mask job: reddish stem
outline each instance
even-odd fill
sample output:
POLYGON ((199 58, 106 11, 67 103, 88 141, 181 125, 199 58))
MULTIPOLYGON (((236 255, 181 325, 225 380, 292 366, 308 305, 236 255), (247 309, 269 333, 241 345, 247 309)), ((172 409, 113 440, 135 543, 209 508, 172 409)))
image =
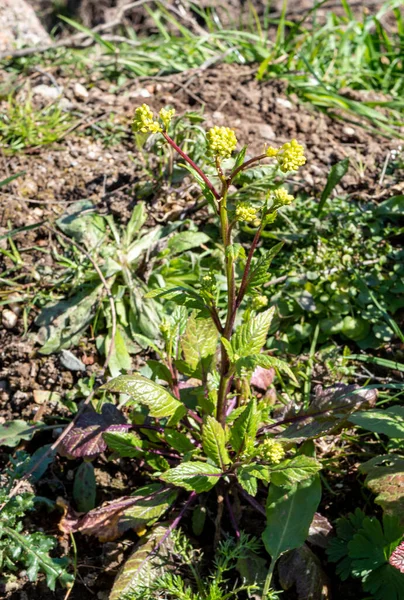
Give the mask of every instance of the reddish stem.
POLYGON ((214 186, 209 179, 203 172, 194 162, 176 143, 167 133, 163 131, 162 134, 166 140, 179 155, 196 171, 206 184, 209 189, 213 194, 218 201, 220 199, 220 195, 217 191, 214 186))

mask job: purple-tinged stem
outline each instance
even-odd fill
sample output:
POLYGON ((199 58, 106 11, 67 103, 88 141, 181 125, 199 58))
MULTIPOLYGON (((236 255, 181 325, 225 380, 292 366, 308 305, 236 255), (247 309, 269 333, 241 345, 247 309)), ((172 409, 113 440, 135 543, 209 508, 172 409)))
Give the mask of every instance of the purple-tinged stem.
POLYGON ((266 516, 266 512, 264 508, 251 496, 240 486, 238 486, 238 489, 241 494, 250 504, 253 508, 261 514, 265 516, 266 516))
POLYGON ((229 497, 228 493, 226 491, 225 497, 226 505, 228 509, 230 520, 233 528, 235 532, 236 538, 239 539, 240 537, 240 531, 237 524, 234 514, 234 513, 229 497))
POLYGON ((162 134, 166 140, 177 153, 196 171, 206 184, 209 189, 213 194, 217 201, 220 199, 220 195, 217 191, 212 183, 209 179, 203 172, 194 162, 176 143, 167 133, 163 131, 162 134))

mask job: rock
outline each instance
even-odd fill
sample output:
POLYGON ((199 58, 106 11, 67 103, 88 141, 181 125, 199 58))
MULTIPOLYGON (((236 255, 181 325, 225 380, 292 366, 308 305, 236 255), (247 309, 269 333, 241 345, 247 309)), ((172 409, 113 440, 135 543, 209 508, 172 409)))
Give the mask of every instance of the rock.
POLYGON ((35 86, 32 90, 33 96, 38 96, 43 99, 47 101, 53 101, 60 97, 62 91, 54 86, 43 84, 39 84, 41 85, 35 86))
POLYGON ((285 108, 289 109, 293 109, 293 105, 289 100, 279 97, 277 98, 276 99, 276 103, 285 108))
POLYGON ((11 310, 5 308, 2 312, 2 322, 3 326, 7 329, 12 329, 16 326, 18 319, 17 315, 11 310))
POLYGON ((277 137, 273 129, 270 125, 264 124, 260 124, 259 127, 259 132, 262 138, 269 140, 273 140, 277 137))
POLYGON ((1 0, 0 5, 0 52, 13 51, 16 47, 29 46, 52 43, 51 38, 42 26, 35 13, 34 9, 23 0, 1 0))
POLYGON ((85 371, 86 368, 82 361, 76 357, 73 353, 67 350, 63 349, 61 352, 60 359, 61 364, 67 369, 74 371, 85 371))
POLYGON ((356 133, 355 129, 349 126, 344 126, 342 131, 343 131, 344 134, 350 137, 354 136, 356 133))
POLYGON ((85 100, 88 98, 89 94, 87 90, 81 83, 77 82, 76 82, 74 86, 73 92, 77 100, 85 100))
POLYGON ((139 89, 132 91, 129 95, 130 98, 148 98, 152 96, 152 95, 148 89, 144 88, 139 88, 139 89))

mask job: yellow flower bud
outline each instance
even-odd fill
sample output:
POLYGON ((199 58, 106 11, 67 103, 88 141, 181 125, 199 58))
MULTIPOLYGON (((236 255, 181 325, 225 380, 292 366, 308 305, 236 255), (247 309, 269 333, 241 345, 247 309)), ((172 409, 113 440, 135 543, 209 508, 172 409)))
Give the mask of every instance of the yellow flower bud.
POLYGON ((253 310, 259 310, 264 307, 268 305, 268 300, 267 296, 263 295, 258 295, 254 297, 253 297, 251 302, 251 306, 253 310))
POLYGON ((273 147, 269 146, 265 151, 266 156, 271 158, 277 156, 279 150, 273 147))
POLYGON ((306 158, 304 155, 304 147, 298 143, 296 139, 292 139, 291 141, 286 143, 282 145, 277 154, 276 157, 280 166, 280 170, 285 173, 289 171, 294 171, 298 170, 298 168, 306 163, 306 158))
POLYGON ((277 464, 285 457, 285 452, 281 444, 272 439, 266 439, 260 447, 260 456, 265 460, 272 464, 277 464))
POLYGON ((167 130, 172 119, 175 113, 175 109, 166 109, 162 108, 159 113, 159 115, 160 119, 163 124, 165 130, 167 130))
POLYGON ((247 203, 239 203, 236 208, 235 212, 237 221, 254 222, 257 220, 257 209, 247 203))
POLYGON ((147 104, 143 104, 142 106, 137 108, 135 112, 135 115, 132 127, 135 132, 149 133, 147 132, 156 133, 161 132, 162 128, 158 122, 153 120, 154 116, 150 108, 147 104))
POLYGON ((206 133, 208 149, 211 154, 217 157, 225 158, 229 158, 237 145, 237 139, 234 131, 227 127, 221 127, 215 126, 206 133))
POLYGON ((289 205, 294 200, 294 196, 288 193, 288 191, 284 188, 278 188, 273 191, 273 197, 276 204, 277 205, 289 205))

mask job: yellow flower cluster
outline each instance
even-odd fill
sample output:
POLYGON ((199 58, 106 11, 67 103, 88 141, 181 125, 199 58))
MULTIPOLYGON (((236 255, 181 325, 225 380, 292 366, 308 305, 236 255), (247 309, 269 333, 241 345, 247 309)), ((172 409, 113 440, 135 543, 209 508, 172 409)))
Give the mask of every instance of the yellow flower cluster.
POLYGON ((277 464, 285 457, 285 452, 281 444, 277 442, 272 439, 266 439, 260 447, 260 456, 264 459, 273 464, 277 464))
POLYGON ((252 309, 257 311, 264 307, 268 305, 268 300, 267 296, 263 295, 258 295, 252 298, 251 305, 252 309))
POLYGON ((209 152, 216 157, 225 158, 229 158, 237 145, 237 139, 235 133, 231 128, 215 126, 209 130, 206 135, 209 152))
POLYGON ((236 215, 236 220, 239 221, 250 222, 254 222, 257 218, 257 209, 247 203, 242 202, 237 205, 235 213, 236 215))
POLYGON ((280 167, 280 170, 285 173, 289 171, 296 171, 298 168, 306 163, 306 158, 304 155, 304 147, 298 143, 296 139, 292 139, 291 141, 284 144, 278 149, 270 146, 265 151, 266 156, 271 158, 276 157, 280 167))
POLYGON ((274 200, 277 205, 289 205, 294 200, 294 196, 288 193, 288 191, 284 188, 279 188, 274 190, 272 194, 274 200))
POLYGON ((161 109, 159 113, 159 117, 163 126, 156 120, 154 120, 154 115, 150 108, 147 104, 144 104, 136 109, 132 128, 135 132, 150 133, 158 133, 167 129, 175 113, 175 109, 161 109))

